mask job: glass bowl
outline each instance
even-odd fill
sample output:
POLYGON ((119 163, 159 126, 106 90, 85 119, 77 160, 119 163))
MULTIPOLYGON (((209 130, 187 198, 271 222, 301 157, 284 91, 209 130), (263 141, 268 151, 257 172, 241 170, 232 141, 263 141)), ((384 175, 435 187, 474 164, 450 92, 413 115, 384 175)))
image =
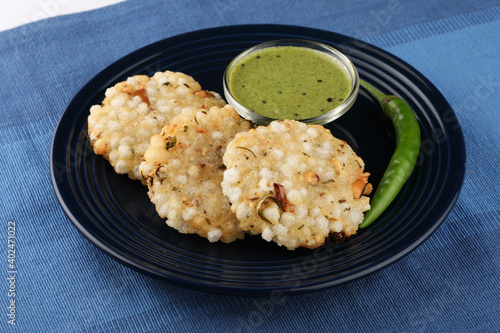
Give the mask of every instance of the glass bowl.
POLYGON ((347 112, 352 106, 357 98, 359 87, 359 76, 355 67, 352 63, 346 56, 336 49, 327 45, 313 41, 298 39, 283 39, 259 44, 243 52, 233 59, 226 69, 223 78, 223 88, 225 97, 228 103, 244 118, 250 120, 259 125, 266 125, 274 120, 286 118, 281 116, 273 117, 262 115, 250 109, 239 101, 237 99, 232 91, 231 72, 244 60, 248 60, 251 56, 256 56, 255 52, 262 52, 264 49, 276 47, 295 47, 309 49, 323 54, 331 58, 344 73, 350 84, 348 92, 343 99, 341 104, 331 109, 327 109, 319 115, 302 119, 293 116, 287 118, 298 120, 305 123, 324 125, 338 118, 347 112))

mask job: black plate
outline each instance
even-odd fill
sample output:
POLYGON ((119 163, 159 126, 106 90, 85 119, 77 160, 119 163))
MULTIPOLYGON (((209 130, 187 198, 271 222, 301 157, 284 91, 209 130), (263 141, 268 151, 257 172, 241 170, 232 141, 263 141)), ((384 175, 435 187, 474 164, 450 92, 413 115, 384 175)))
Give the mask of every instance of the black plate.
MULTIPOLYGON (((72 222, 92 243, 116 260, 143 273, 183 286, 222 293, 246 295, 265 295, 273 292, 294 293, 316 290, 341 284, 367 275, 387 266, 412 251, 435 231, 449 212, 457 197, 463 181, 465 164, 465 148, 460 126, 447 101, 429 81, 408 64, 385 51, 352 38, 330 32, 294 26, 266 25, 244 25, 201 30, 169 38, 145 47, 122 58, 94 77, 73 99, 61 117, 53 139, 51 154, 51 169, 54 188, 62 206, 72 222), (101 102, 106 88, 135 74, 150 74, 162 70, 181 71, 194 77, 206 89, 222 92, 222 73, 232 58, 242 51, 258 43, 282 38, 304 38, 324 43, 337 48, 349 56, 359 71, 361 77, 383 91, 399 95, 412 105, 421 124, 423 145, 416 169, 396 200, 379 220, 343 244, 328 242, 321 248, 314 250, 301 249, 290 251, 254 236, 228 244, 213 244, 198 236, 181 234, 166 226, 147 197, 146 189, 138 182, 116 174, 103 158, 94 154, 87 139, 87 120, 90 106, 101 102)), ((366 170, 372 173, 371 181, 376 187, 394 149, 392 128, 384 118, 378 104, 362 89, 358 99, 350 111, 328 127, 334 135, 348 142, 366 164, 366 170)))

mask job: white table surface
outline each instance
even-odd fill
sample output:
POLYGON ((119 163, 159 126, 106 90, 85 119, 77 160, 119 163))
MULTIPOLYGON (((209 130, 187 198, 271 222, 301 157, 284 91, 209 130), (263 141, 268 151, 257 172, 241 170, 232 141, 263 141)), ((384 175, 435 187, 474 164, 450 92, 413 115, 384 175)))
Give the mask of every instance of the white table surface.
POLYGON ((90 10, 118 3, 125 0, 8 0, 1 2, 0 19, 0 31, 7 30, 25 24, 51 17, 90 10))

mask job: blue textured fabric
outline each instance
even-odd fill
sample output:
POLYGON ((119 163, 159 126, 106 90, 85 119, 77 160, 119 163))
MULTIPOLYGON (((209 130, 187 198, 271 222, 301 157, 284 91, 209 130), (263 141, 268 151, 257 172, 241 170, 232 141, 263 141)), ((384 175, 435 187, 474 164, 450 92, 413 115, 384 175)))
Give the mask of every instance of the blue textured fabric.
POLYGON ((445 2, 440 0, 418 1, 281 1, 269 0, 157 1, 129 1, 93 11, 44 20, 0 33, 0 252, 0 331, 37 332, 253 332, 500 332, 500 227, 499 192, 500 102, 500 6, 497 0, 445 2), (173 286, 132 271, 106 256, 82 236, 64 215, 52 188, 49 167, 49 151, 56 124, 65 107, 82 86, 102 69, 123 56, 152 42, 181 33, 204 28, 246 23, 270 23, 299 25, 328 30, 356 37, 381 47, 408 62, 433 82, 451 104, 462 126, 468 154, 463 188, 455 206, 440 228, 419 248, 394 264, 376 273, 346 285, 309 294, 276 298, 231 297, 204 293, 173 286), (10 283, 8 250, 9 222, 15 222, 15 266, 16 270, 15 297, 9 296, 10 283), (15 325, 9 324, 10 301, 15 298, 15 325))

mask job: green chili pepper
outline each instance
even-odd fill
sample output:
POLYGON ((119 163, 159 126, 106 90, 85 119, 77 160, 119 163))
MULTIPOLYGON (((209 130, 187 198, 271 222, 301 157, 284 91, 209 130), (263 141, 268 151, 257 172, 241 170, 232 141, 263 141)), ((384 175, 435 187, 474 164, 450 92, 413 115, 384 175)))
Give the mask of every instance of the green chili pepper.
POLYGON ((365 214, 363 222, 359 226, 360 229, 367 227, 380 216, 396 197, 411 174, 413 170, 419 153, 421 140, 420 135, 420 127, 417 119, 409 104, 399 97, 391 95, 385 95, 369 84, 360 79, 360 85, 376 98, 381 105, 383 112, 391 121, 394 127, 396 135, 396 147, 392 157, 376 190, 371 201, 371 209, 365 214))

